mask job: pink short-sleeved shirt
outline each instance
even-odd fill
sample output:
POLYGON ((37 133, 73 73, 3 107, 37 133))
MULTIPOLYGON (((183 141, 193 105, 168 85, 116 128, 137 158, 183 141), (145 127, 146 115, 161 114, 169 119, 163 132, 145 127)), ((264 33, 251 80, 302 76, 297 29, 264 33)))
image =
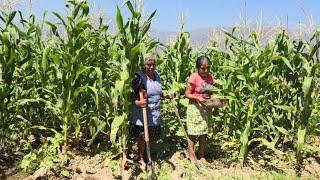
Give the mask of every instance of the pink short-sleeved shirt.
POLYGON ((195 87, 192 91, 191 93, 194 95, 198 96, 202 96, 204 98, 210 98, 210 95, 202 92, 202 88, 209 88, 213 86, 215 82, 214 77, 211 75, 210 75, 205 78, 201 77, 198 73, 193 73, 190 77, 189 76, 188 83, 193 84, 195 87))

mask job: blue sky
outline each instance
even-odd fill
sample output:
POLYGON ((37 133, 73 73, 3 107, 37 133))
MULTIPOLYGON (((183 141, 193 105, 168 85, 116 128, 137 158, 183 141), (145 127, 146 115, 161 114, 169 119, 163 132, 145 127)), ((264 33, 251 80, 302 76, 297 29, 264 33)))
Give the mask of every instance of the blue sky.
MULTIPOLYGON (((182 13, 185 15, 186 19, 185 29, 192 30, 200 28, 223 26, 231 26, 238 22, 239 22, 240 16, 244 17, 245 11, 247 19, 252 22, 257 22, 262 16, 263 23, 274 24, 279 18, 285 25, 288 17, 290 27, 296 26, 299 22, 306 23, 307 21, 306 15, 312 17, 314 26, 318 26, 320 23, 320 0, 246 0, 246 9, 245 6, 245 0, 143 0, 145 13, 150 13, 157 8, 157 13, 152 28, 164 31, 175 31, 179 29, 179 19, 182 13)), ((32 12, 40 15, 45 9, 49 12, 55 11, 64 14, 66 11, 65 4, 66 0, 31 0, 33 3, 32 12)), ((115 12, 115 8, 118 3, 120 6, 123 1, 119 0, 89 0, 91 5, 95 2, 95 10, 104 11, 107 17, 114 19, 115 12)))

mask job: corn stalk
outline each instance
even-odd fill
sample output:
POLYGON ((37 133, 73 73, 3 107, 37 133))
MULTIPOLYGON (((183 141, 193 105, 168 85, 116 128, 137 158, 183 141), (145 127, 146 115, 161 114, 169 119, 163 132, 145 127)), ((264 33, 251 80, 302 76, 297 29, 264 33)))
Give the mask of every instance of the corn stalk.
POLYGON ((117 59, 119 63, 119 67, 121 71, 118 77, 116 78, 114 86, 111 91, 111 95, 113 104, 113 110, 114 120, 112 121, 110 139, 113 145, 118 148, 119 154, 122 154, 121 166, 123 167, 126 160, 126 154, 129 131, 129 120, 132 118, 129 114, 131 105, 130 92, 130 83, 136 71, 140 70, 140 62, 148 53, 152 52, 157 44, 158 43, 148 37, 148 32, 150 28, 152 20, 156 12, 151 13, 147 20, 143 21, 142 16, 137 7, 133 7, 133 4, 129 1, 125 1, 122 5, 127 7, 131 14, 127 21, 124 21, 119 7, 117 7, 116 17, 116 21, 118 29, 118 51, 117 59))

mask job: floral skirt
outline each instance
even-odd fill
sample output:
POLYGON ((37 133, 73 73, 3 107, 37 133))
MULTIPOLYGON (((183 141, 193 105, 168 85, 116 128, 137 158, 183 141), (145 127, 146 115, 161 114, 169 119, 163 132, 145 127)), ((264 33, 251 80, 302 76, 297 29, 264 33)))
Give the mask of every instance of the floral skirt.
POLYGON ((187 109, 187 117, 186 121, 187 131, 188 135, 203 135, 208 134, 209 128, 209 124, 211 120, 212 113, 211 109, 209 110, 206 109, 197 104, 190 103, 187 109))

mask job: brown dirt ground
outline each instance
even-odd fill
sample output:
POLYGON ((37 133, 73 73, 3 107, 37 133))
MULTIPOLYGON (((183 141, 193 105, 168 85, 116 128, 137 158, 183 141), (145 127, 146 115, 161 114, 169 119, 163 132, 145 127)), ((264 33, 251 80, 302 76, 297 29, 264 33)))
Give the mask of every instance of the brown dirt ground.
MULTIPOLYGON (((289 159, 283 161, 279 159, 274 155, 270 154, 268 158, 264 152, 265 157, 261 157, 261 151, 257 149, 249 153, 245 165, 242 169, 237 162, 231 162, 229 157, 223 154, 214 157, 208 153, 208 158, 209 164, 202 166, 198 169, 187 160, 185 151, 167 150, 165 154, 158 153, 166 147, 161 145, 156 151, 157 153, 151 155, 155 159, 157 179, 173 179, 175 180, 184 179, 272 179, 320 179, 320 153, 309 154, 304 160, 303 167, 301 174, 301 178, 298 178, 294 168, 295 158, 289 159)), ((7 148, 0 146, 0 179, 23 179, 27 180, 40 179, 68 179, 83 180, 126 179, 147 179, 147 172, 141 169, 139 165, 135 163, 137 158, 134 150, 129 152, 128 159, 123 171, 120 167, 120 160, 113 160, 98 153, 93 156, 88 155, 90 151, 89 149, 84 153, 85 149, 78 151, 75 150, 73 155, 63 163, 51 168, 41 168, 31 174, 22 172, 17 168, 23 154, 17 149, 7 148), (61 170, 67 170, 70 176, 61 176, 61 170)), ((309 142, 317 147, 320 143, 320 142, 309 142)))
MULTIPOLYGON (((254 160, 249 154, 247 167, 241 168, 239 166, 229 167, 226 166, 226 160, 222 159, 217 159, 212 161, 206 166, 202 166, 199 170, 186 159, 184 152, 176 152, 166 159, 158 160, 156 162, 156 172, 158 179, 222 179, 296 179, 297 177, 295 171, 287 164, 281 161, 273 160, 273 168, 267 170, 263 165, 262 167, 263 162, 254 160)), ((136 163, 127 163, 125 169, 121 171, 119 165, 119 161, 114 160, 109 162, 106 166, 102 162, 107 162, 98 154, 92 157, 78 155, 73 157, 65 168, 71 173, 68 177, 64 177, 56 173, 57 169, 41 168, 31 175, 16 173, 14 168, 12 167, 4 171, 5 174, 1 176, 1 179, 23 179, 27 180, 38 179, 74 179, 93 180, 116 179, 146 179, 147 175, 146 171, 142 170, 136 163)), ((302 173, 302 179, 320 179, 320 156, 305 158, 305 167, 302 173)))

